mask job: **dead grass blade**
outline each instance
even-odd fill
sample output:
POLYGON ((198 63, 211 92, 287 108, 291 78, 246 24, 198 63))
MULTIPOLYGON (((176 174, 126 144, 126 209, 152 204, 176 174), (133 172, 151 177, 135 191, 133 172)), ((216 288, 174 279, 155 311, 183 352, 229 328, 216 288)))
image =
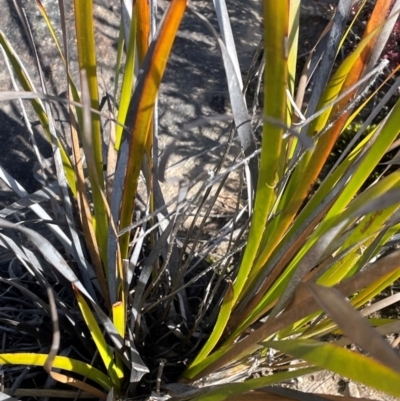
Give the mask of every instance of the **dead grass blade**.
MULTIPOLYGON (((254 153, 257 149, 255 140, 255 136, 251 125, 251 121, 247 111, 247 106, 242 91, 242 84, 241 79, 238 78, 234 62, 231 58, 229 52, 224 43, 210 23, 204 16, 197 12, 193 5, 188 6, 188 8, 209 30, 217 40, 222 57, 227 78, 229 92, 235 125, 237 130, 243 151, 246 157, 248 157, 254 153)), ((249 165, 251 176, 251 180, 253 188, 257 188, 258 172, 258 162, 257 158, 251 158, 249 161, 249 165)))
MULTIPOLYGON (((391 334, 400 332, 400 321, 395 321, 384 325, 375 327, 375 329, 379 334, 383 336, 391 334)), ((349 338, 345 336, 344 336, 339 339, 333 342, 335 344, 342 347, 352 344, 352 340, 349 338)))
POLYGON ((356 344, 360 346, 374 358, 395 370, 400 372, 400 358, 390 346, 372 326, 364 319, 360 313, 351 306, 337 289, 319 286, 308 282, 307 287, 322 308, 338 325, 349 338, 356 344))
POLYGON ((34 193, 29 195, 24 196, 17 201, 0 210, 0 218, 6 218, 14 213, 21 212, 26 208, 31 208, 31 206, 38 204, 42 202, 47 201, 51 198, 54 199, 58 199, 55 191, 58 187, 58 184, 53 182, 43 189, 38 190, 34 193))
POLYGON ((366 307, 360 311, 363 316, 367 316, 370 314, 374 313, 383 309, 395 303, 400 301, 400 293, 399 293, 392 295, 383 299, 383 300, 376 302, 366 307))

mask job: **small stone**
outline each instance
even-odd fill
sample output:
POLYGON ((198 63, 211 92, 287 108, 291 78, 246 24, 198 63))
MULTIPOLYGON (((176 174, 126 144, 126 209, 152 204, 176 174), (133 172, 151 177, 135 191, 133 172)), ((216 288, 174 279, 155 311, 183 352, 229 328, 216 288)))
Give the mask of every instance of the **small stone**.
POLYGON ((356 398, 358 398, 360 397, 360 393, 358 388, 356 384, 352 382, 348 382, 346 387, 343 393, 344 395, 356 398))

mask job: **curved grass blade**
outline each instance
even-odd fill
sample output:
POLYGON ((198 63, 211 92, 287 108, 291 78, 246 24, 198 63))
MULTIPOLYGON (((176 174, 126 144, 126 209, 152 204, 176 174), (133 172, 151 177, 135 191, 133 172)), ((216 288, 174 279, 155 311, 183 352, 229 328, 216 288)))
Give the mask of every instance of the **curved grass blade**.
MULTIPOLYGON (((88 378, 101 386, 104 390, 109 391, 113 385, 110 380, 104 373, 90 365, 85 363, 68 357, 56 356, 53 363, 53 368, 65 370, 76 373, 88 378)), ((46 360, 48 356, 47 354, 19 353, 0 353, 0 363, 3 365, 12 365, 35 366, 44 366, 46 360)))
MULTIPOLYGON (((30 92, 36 92, 36 91, 28 74, 17 55, 1 30, 0 31, 0 44, 6 53, 8 58, 21 85, 24 90, 30 92)), ((32 97, 31 105, 36 113, 50 143, 52 142, 52 137, 50 131, 49 120, 42 103, 39 99, 32 97)), ((63 145, 58 140, 58 146, 59 146, 67 180, 73 194, 76 195, 76 190, 74 172, 71 163, 63 145)))
MULTIPOLYGON (((387 221, 398 208, 398 204, 383 211, 379 211, 373 212, 364 217, 360 224, 353 230, 340 249, 349 249, 354 244, 356 244, 362 241, 362 248, 368 247, 373 241, 382 229, 387 221)), ((321 276, 318 280, 319 284, 329 287, 342 280, 342 279, 355 273, 358 266, 358 260, 361 259, 362 253, 360 246, 356 248, 339 261, 321 276)))
POLYGON ((129 360, 126 354, 124 340, 118 332, 113 324, 108 317, 102 310, 100 306, 95 302, 73 271, 61 255, 53 246, 49 241, 39 234, 32 230, 23 226, 11 223, 3 219, 0 219, 0 227, 15 229, 26 235, 39 250, 47 261, 63 276, 72 284, 84 295, 85 295, 92 305, 110 337, 116 346, 116 349, 120 354, 125 364, 130 368, 129 360))
MULTIPOLYGON (((104 186, 103 178, 97 175, 96 155, 94 151, 95 146, 91 120, 90 105, 91 101, 86 70, 81 70, 80 74, 81 80, 83 110, 82 141, 85 151, 85 155, 89 172, 92 179, 92 195, 94 196, 93 184, 96 186, 96 194, 100 197, 95 201, 93 197, 94 202, 101 202, 103 206, 99 206, 97 210, 105 210, 107 226, 101 228, 97 226, 98 230, 96 230, 96 225, 88 219, 93 220, 91 214, 90 209, 87 209, 87 199, 79 193, 84 211, 84 217, 87 221, 83 222, 86 232, 91 236, 87 239, 95 253, 96 269, 96 274, 99 281, 106 304, 110 303, 108 299, 110 287, 107 288, 107 284, 104 272, 101 264, 98 259, 99 255, 103 261, 104 268, 107 272, 107 264, 108 260, 104 262, 107 254, 107 249, 101 248, 106 244, 98 242, 103 236, 108 234, 108 219, 109 211, 106 197, 103 190, 104 186), (98 244, 100 249, 93 249, 93 247, 98 244), (95 236, 91 241, 91 239, 94 230, 95 236)), ((79 180, 78 184, 80 189, 84 190, 84 182, 81 181, 81 174, 78 173, 79 180)), ((79 155, 79 145, 77 151, 79 155)))
POLYGON ((77 388, 88 392, 98 397, 103 400, 107 397, 105 394, 96 388, 84 382, 60 373, 52 371, 53 364, 58 352, 60 344, 60 330, 58 318, 57 309, 54 296, 53 291, 51 287, 47 287, 47 291, 48 295, 51 314, 52 323, 53 327, 53 337, 49 353, 43 367, 50 376, 55 380, 60 382, 77 388))
POLYGON ((208 356, 215 346, 221 337, 225 328, 225 322, 228 320, 232 310, 234 300, 232 283, 228 281, 228 287, 227 292, 224 297, 222 305, 216 322, 213 330, 210 336, 200 352, 195 359, 190 365, 188 369, 192 369, 206 357, 208 356))
MULTIPOLYGON (((49 30, 53 40, 56 45, 57 49, 64 64, 67 68, 67 60, 62 50, 55 31, 41 0, 35 0, 49 30)), ((73 80, 68 70, 68 79, 70 87, 73 97, 74 101, 80 103, 80 98, 77 90, 73 80)), ((77 113, 78 119, 81 123, 81 113, 79 109, 77 109, 77 113)))
MULTIPOLYGON (((19 182, 14 179, 1 165, 0 167, 0 177, 6 185, 10 188, 21 198, 28 197, 29 195, 19 182)), ((60 228, 55 224, 48 224, 49 229, 52 231, 63 245, 65 250, 71 255, 74 255, 73 251, 72 244, 70 240, 60 228)), ((46 221, 52 221, 52 219, 47 213, 38 203, 32 205, 28 207, 40 218, 46 221)))
MULTIPOLYGON (((337 10, 330 24, 330 28, 325 36, 324 33, 320 45, 324 44, 322 61, 321 62, 316 75, 313 80, 314 84, 310 100, 307 107, 306 116, 308 117, 314 114, 318 105, 321 105, 321 100, 326 92, 327 83, 336 57, 339 44, 345 29, 345 25, 349 15, 351 7, 351 0, 341 0, 338 5, 337 10)), ((286 189, 281 202, 283 208, 296 205, 294 215, 302 201, 298 205, 293 201, 298 201, 298 198, 302 198, 299 193, 299 190, 306 190, 305 179, 303 169, 311 156, 312 152, 308 151, 296 169, 286 189), (301 179, 302 185, 297 187, 301 179)), ((284 231, 290 223, 282 223, 277 220, 275 224, 279 228, 278 232, 273 241, 268 241, 273 244, 269 248, 274 248, 276 239, 280 237, 280 233, 284 231)), ((301 131, 301 135, 305 135, 310 124, 306 124, 301 131)), ((287 218, 286 210, 283 211, 286 212, 279 216, 279 220, 287 218)), ((321 45, 318 49, 322 49, 321 45)))
POLYGON ((400 269, 399 271, 391 272, 378 279, 365 288, 360 291, 352 300, 353 305, 356 307, 360 307, 383 291, 386 287, 387 288, 398 279, 400 278, 400 269))
POLYGON ((398 385, 400 381, 400 374, 379 362, 360 354, 348 350, 329 343, 324 343, 316 341, 298 339, 300 340, 268 341, 262 344, 289 354, 297 358, 305 360, 320 367, 337 373, 353 380, 395 396, 400 396, 400 389, 398 385))
MULTIPOLYGON (((138 58, 139 68, 143 65, 146 54, 148 53, 151 27, 150 4, 149 0, 140 0, 136 2, 135 9, 135 15, 137 19, 137 38, 138 58)), ((142 164, 142 170, 145 178, 148 196, 149 196, 149 206, 150 212, 153 212, 155 208, 154 187, 154 180, 153 151, 152 153, 155 130, 154 132, 154 124, 158 112, 157 109, 157 96, 156 96, 153 109, 152 121, 148 128, 148 132, 144 149, 144 153, 145 153, 142 164)), ((154 232, 151 235, 151 241, 154 247, 155 240, 154 232)), ((151 219, 149 224, 153 225, 154 223, 153 219, 151 219)))
POLYGON ((123 372, 119 369, 117 367, 114 360, 113 354, 111 350, 107 344, 94 316, 88 305, 78 289, 73 285, 73 287, 77 301, 88 328, 94 341, 105 366, 109 374, 111 380, 117 391, 119 391, 121 384, 121 380, 123 376, 123 372))
MULTIPOLYGON (((390 113, 380 125, 375 142, 373 144, 368 150, 368 152, 363 159, 351 179, 338 199, 330 210, 325 219, 326 221, 334 216, 340 216, 344 209, 354 197, 359 189, 369 176, 374 168, 379 162, 390 146, 396 138, 400 131, 400 118, 399 114, 400 108, 400 101, 398 100, 390 113)), ((351 211, 347 210, 346 213, 352 213, 351 211)), ((356 207, 355 201, 352 207, 356 207)), ((360 201, 358 203, 360 206, 360 201)))
POLYGON ((49 200, 49 192, 56 198, 55 191, 58 186, 55 182, 48 184, 45 190, 40 189, 31 194, 27 194, 26 196, 21 197, 18 201, 14 202, 10 205, 7 206, 0 210, 0 217, 5 218, 11 214, 23 211, 26 208, 30 208, 35 205, 45 201, 49 200))
POLYGON ((317 368, 306 368, 304 369, 294 370, 290 372, 280 372, 269 376, 251 380, 249 380, 243 383, 234 383, 220 386, 216 389, 212 389, 205 393, 193 398, 192 401, 223 401, 233 396, 242 394, 255 389, 282 382, 282 381, 308 374, 320 370, 317 368))

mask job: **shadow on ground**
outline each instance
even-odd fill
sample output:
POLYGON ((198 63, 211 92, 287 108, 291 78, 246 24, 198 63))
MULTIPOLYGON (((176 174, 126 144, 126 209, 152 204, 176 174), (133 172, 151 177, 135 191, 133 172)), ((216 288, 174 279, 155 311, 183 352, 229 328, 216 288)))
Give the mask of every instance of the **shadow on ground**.
MULTIPOLYGON (((186 125, 201 117, 229 113, 229 100, 227 92, 227 82, 216 41, 204 25, 191 14, 187 12, 179 30, 161 87, 159 101, 159 149, 161 154, 167 146, 174 145, 174 152, 169 164, 177 166, 168 171, 169 175, 180 176, 213 168, 220 159, 223 148, 213 149, 228 139, 229 124, 216 123, 188 129, 186 125)), ((21 118, 21 108, 0 103, 0 162, 31 191, 37 188, 32 175, 33 154, 30 149, 29 136, 21 118)), ((98 72, 100 76, 101 96, 107 91, 112 92, 114 84, 114 70, 119 24, 119 1, 96 0, 94 10, 96 22, 96 37, 98 48, 98 72)), ((262 26, 261 4, 259 0, 231 0, 227 2, 242 72, 247 71, 256 47, 261 39, 262 26)), ((43 67, 47 90, 56 96, 66 92, 65 71, 56 48, 35 2, 22 0, 31 26, 43 67)), ((40 88, 34 58, 14 8, 13 0, 5 0, 5 7, 0 15, 0 27, 22 61, 36 87, 40 88)), ((65 2, 67 6, 66 15, 68 29, 68 45, 71 64, 71 72, 78 83, 78 69, 75 45, 73 12, 71 2, 65 2)), ((43 3, 56 29, 57 36, 61 39, 60 20, 57 1, 45 0, 43 3)), ((192 4, 217 27, 212 1, 193 0, 192 4)), ((8 70, 0 56, 0 90, 12 90, 8 70)), ((64 123, 68 118, 62 109, 57 108, 57 122, 61 135, 69 136, 64 123)), ((309 0, 304 5, 311 7, 311 11, 305 8, 307 15, 321 11, 319 3, 309 0)), ((40 141, 42 150, 46 149, 38 126, 35 132, 40 141)), ((37 118, 27 104, 29 119, 34 123, 37 118)), ((160 16, 169 2, 159 0, 160 16)), ((317 29, 321 29, 326 22, 324 16, 316 18, 322 22, 317 29)), ((316 38, 318 34, 314 29, 308 41, 316 38)), ((234 154, 238 152, 238 148, 234 148, 234 154)))

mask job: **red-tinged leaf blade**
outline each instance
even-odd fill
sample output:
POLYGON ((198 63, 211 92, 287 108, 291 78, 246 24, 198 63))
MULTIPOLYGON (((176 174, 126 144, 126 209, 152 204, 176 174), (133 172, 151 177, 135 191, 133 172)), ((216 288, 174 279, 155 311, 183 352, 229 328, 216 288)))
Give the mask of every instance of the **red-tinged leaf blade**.
MULTIPOLYGON (((174 40, 186 7, 187 0, 173 0, 164 18, 157 37, 151 46, 144 61, 143 72, 139 80, 129 108, 126 124, 129 128, 132 134, 127 163, 120 219, 120 229, 127 227, 131 222, 133 206, 145 147, 158 91, 165 69, 174 40)), ((121 250, 122 258, 126 256, 128 247, 129 233, 121 237, 121 250)))

